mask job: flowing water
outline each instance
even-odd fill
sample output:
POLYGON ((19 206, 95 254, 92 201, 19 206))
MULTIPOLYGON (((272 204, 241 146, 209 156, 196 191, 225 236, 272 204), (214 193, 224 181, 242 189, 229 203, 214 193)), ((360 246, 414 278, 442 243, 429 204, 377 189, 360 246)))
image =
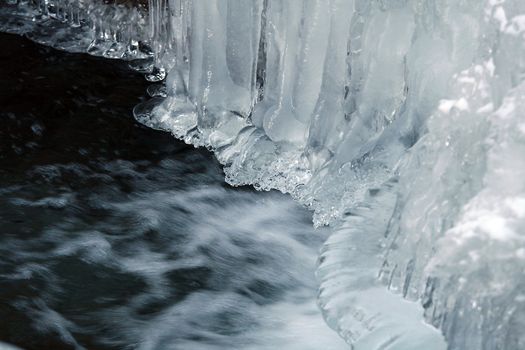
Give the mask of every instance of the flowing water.
POLYGON ((233 188, 226 185, 220 166, 207 151, 187 146, 166 133, 149 129, 135 122, 131 114, 133 106, 145 98, 147 84, 140 74, 131 72, 124 63, 56 51, 13 35, 0 34, 0 182, 0 350, 5 342, 24 349, 308 349, 344 349, 347 345, 326 326, 316 305, 317 285, 314 274, 318 250, 329 230, 313 229, 310 214, 286 196, 275 192, 258 193, 249 188, 233 188))

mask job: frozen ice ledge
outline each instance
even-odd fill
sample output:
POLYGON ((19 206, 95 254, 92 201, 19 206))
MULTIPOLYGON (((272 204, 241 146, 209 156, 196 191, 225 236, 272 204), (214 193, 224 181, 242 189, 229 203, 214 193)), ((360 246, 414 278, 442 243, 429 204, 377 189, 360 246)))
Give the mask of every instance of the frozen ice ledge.
POLYGON ((191 144, 209 147, 224 165, 227 181, 233 185, 250 184, 261 190, 279 189, 313 210, 315 225, 331 224, 334 232, 322 249, 317 273, 320 281, 319 303, 329 324, 356 349, 510 349, 525 349, 525 134, 525 4, 524 0, 202 0, 152 0, 148 2, 83 0, 32 0, 3 3, 0 12, 0 30, 27 35, 38 42, 64 49, 129 60, 134 68, 144 71, 150 81, 164 81, 148 88, 152 99, 134 108, 135 117, 147 126, 168 131, 191 144))

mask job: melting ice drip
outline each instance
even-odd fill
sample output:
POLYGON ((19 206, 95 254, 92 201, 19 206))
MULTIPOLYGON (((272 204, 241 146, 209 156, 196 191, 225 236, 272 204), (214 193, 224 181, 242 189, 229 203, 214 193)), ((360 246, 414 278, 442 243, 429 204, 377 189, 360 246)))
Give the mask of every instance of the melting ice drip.
POLYGON ((153 99, 135 108, 136 119, 152 127, 167 130, 190 144, 210 147, 225 166, 228 181, 233 185, 250 184, 264 190, 275 188, 288 193, 315 211, 315 225, 331 224, 335 232, 322 249, 318 273, 321 284, 319 301, 327 320, 355 349, 525 349, 525 180, 525 2, 518 0, 375 0, 315 0, 293 1, 269 0, 151 0, 147 8, 131 4, 113 4, 76 0, 48 0, 2 8, 5 30, 28 33, 57 47, 132 60, 134 67, 147 71, 149 80, 161 80, 168 71, 165 83, 149 89, 153 99), (418 321, 419 304, 427 322, 440 330, 447 341, 446 347, 434 331, 418 321), (49 15, 71 24, 59 26, 43 19, 49 15), (42 19, 28 25, 27 16, 42 19))

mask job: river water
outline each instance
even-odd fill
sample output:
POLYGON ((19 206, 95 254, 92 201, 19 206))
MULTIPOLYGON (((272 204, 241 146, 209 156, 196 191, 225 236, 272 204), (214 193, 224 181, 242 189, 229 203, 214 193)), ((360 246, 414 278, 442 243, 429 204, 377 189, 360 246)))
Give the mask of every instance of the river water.
POLYGON ((130 71, 124 63, 57 51, 16 36, 0 33, 0 157, 0 341, 25 349, 303 349, 344 350, 345 344, 325 324, 316 306, 317 284, 314 274, 318 249, 328 234, 327 230, 312 228, 311 215, 285 195, 272 192, 259 193, 249 188, 232 188, 225 184, 220 166, 207 151, 188 146, 165 133, 149 129, 133 121, 132 107, 146 98, 147 83, 140 74, 130 71))

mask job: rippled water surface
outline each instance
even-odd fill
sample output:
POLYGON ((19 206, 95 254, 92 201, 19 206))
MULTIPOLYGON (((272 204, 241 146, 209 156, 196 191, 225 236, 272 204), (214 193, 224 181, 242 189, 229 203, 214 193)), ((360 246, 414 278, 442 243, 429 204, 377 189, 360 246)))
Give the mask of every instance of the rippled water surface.
POLYGON ((279 193, 258 193, 248 188, 234 189, 224 184, 221 169, 208 152, 187 146, 165 133, 150 130, 136 123, 131 116, 132 107, 144 98, 147 84, 139 74, 130 72, 123 63, 59 52, 39 46, 19 37, 2 34, 0 39, 0 156, 0 340, 26 349, 341 349, 346 347, 324 323, 315 303, 317 287, 314 274, 317 251, 328 232, 312 229, 310 214, 279 193))

